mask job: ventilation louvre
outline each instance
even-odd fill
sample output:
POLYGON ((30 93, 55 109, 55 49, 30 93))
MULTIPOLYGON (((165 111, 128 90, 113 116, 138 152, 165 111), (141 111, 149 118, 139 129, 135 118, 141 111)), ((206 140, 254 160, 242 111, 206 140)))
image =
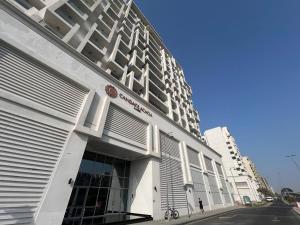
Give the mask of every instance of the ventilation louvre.
POLYGON ((72 117, 76 117, 80 109, 86 95, 88 91, 64 77, 57 72, 45 66, 44 66, 32 59, 28 56, 9 46, 0 40, 0 88, 6 91, 22 97, 68 115, 72 117))
POLYGON ((0 110, 0 199, 0 224, 33 224, 34 215, 41 202, 42 197, 62 150, 68 134, 68 132, 24 117, 22 117, 0 110))
POLYGON ((200 163, 198 154, 199 154, 198 152, 188 147, 187 148, 187 152, 189 160, 190 163, 195 165, 199 167, 200 167, 200 163))
POLYGON ((212 197, 214 204, 222 204, 222 202, 220 192, 216 181, 216 177, 213 175, 208 174, 208 181, 212 197))
POLYGON ((161 195, 161 204, 162 210, 166 210, 169 201, 169 207, 179 209, 186 208, 186 197, 185 192, 183 186, 184 185, 181 164, 179 149, 179 143, 175 140, 169 137, 165 134, 161 132, 160 137, 162 156, 160 166, 160 181, 161 185, 160 189, 161 195))
POLYGON ((198 205, 199 207, 199 198, 201 199, 204 206, 208 206, 209 205, 208 201, 207 196, 205 185, 202 173, 199 170, 191 168, 191 172, 194 188, 194 200, 196 208, 198 205))
POLYGON ((126 138, 141 144, 145 146, 146 148, 147 142, 147 124, 141 120, 118 107, 113 104, 110 104, 106 120, 104 127, 105 130, 109 131, 126 138))
POLYGON ((231 203, 230 194, 228 190, 226 185, 226 181, 222 178, 221 177, 221 182, 223 189, 223 195, 226 203, 231 203))

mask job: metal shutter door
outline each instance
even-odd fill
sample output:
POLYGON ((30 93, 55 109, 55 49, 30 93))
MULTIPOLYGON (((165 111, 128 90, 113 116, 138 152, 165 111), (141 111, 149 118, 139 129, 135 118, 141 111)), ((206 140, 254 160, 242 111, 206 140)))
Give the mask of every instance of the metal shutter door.
POLYGON ((199 206, 199 197, 202 201, 204 206, 205 206, 209 205, 206 192, 204 181, 202 173, 198 170, 193 168, 191 168, 191 173, 194 186, 194 196, 195 206, 199 206))
POLYGON ((41 202, 42 197, 44 194, 51 175, 54 171, 54 169, 62 150, 69 132, 43 123, 0 110, 0 200, 0 224, 33 224, 34 215, 41 202))
POLYGON ((147 124, 141 120, 139 118, 135 117, 122 109, 118 107, 113 104, 110 104, 106 120, 104 127, 104 129, 108 131, 119 135, 128 139, 132 140, 145 146, 146 149, 147 141, 147 124))
POLYGON ((167 185, 168 187, 169 207, 173 207, 177 209, 186 208, 186 199, 185 192, 183 188, 183 179, 181 166, 181 162, 177 160, 163 155, 162 157, 162 161, 160 165, 160 180, 161 184, 160 188, 161 196, 161 204, 162 210, 166 210, 167 208, 167 185))
POLYGON ((212 197, 214 204, 222 204, 222 202, 218 186, 217 187, 216 177, 214 175, 210 175, 209 173, 208 178, 208 180, 209 184, 212 197))
POLYGON ((162 156, 160 166, 160 179, 161 185, 160 189, 161 195, 161 204, 162 210, 167 210, 167 189, 168 191, 169 207, 173 207, 177 209, 186 208, 186 197, 185 192, 183 186, 183 176, 182 172, 180 156, 179 147, 179 143, 175 140, 169 137, 165 133, 160 133, 160 140, 162 156))
POLYGON ((73 117, 76 117, 80 109, 86 95, 89 92, 63 76, 57 72, 37 62, 21 52, 7 45, 2 41, 0 41, 0 88, 6 91, 17 95, 55 110, 73 117))
POLYGON ((230 196, 228 195, 230 195, 226 185, 226 181, 222 178, 221 179, 221 183, 223 188, 223 192, 224 198, 226 203, 231 203, 230 196))

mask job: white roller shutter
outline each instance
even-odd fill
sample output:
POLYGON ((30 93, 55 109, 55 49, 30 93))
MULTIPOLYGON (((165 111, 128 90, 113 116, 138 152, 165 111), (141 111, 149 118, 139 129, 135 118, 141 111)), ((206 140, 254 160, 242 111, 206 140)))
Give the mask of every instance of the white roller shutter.
POLYGON ((210 188, 210 190, 214 204, 222 204, 221 195, 220 196, 220 191, 217 184, 216 177, 214 175, 208 174, 208 181, 210 188))
POLYGON ((146 149, 147 141, 147 126, 149 125, 138 118, 130 114, 119 107, 113 104, 110 104, 105 124, 104 129, 107 131, 114 133, 131 140, 141 144, 145 146, 145 150, 146 149))
POLYGON ((203 177, 203 175, 200 170, 195 169, 191 167, 191 172, 194 188, 193 186, 195 206, 199 207, 199 197, 202 201, 204 206, 208 206, 209 205, 208 201, 207 196, 205 185, 203 177))
POLYGON ((57 72, 36 61, 23 53, 9 46, 2 41, 0 41, 0 88, 6 91, 22 97, 73 117, 76 117, 81 107, 83 101, 88 92, 88 91, 73 82, 57 72))
POLYGON ((33 219, 37 209, 40 205, 51 175, 54 171, 54 169, 62 150, 65 142, 68 135, 68 131, 53 127, 42 122, 37 121, 0 110, 0 224, 33 224, 33 219))
POLYGON ((199 154, 198 152, 188 147, 187 148, 187 152, 189 160, 189 163, 196 165, 196 166, 200 167, 200 163, 198 154, 199 154))
POLYGON ((223 195, 226 203, 231 203, 230 196, 230 194, 228 190, 226 185, 226 181, 222 178, 221 177, 221 182, 223 190, 223 195))
POLYGON ((160 135, 160 143, 162 155, 160 166, 160 180, 161 184, 160 188, 161 196, 161 204, 162 210, 167 210, 167 203, 169 200, 169 207, 173 207, 177 209, 186 208, 186 197, 183 185, 184 185, 183 180, 179 148, 179 143, 175 140, 162 133, 160 135))

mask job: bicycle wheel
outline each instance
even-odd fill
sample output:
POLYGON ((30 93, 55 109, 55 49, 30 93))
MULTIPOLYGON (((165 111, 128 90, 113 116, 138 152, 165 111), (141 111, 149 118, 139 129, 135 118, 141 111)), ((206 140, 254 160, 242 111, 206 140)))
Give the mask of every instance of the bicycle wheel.
POLYGON ((164 218, 167 219, 168 219, 168 214, 170 219, 172 215, 172 211, 171 210, 167 210, 165 213, 164 218))
POLYGON ((179 212, 178 211, 174 209, 172 213, 172 215, 174 219, 178 219, 179 217, 179 212))

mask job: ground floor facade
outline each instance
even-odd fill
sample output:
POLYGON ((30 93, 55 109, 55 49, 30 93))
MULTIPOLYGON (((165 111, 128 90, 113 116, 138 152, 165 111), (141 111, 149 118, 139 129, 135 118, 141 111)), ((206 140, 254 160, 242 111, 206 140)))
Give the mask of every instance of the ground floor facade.
POLYGON ((232 187, 232 193, 234 201, 237 202, 244 204, 247 202, 247 199, 251 201, 252 202, 259 202, 261 201, 261 197, 257 191, 258 187, 257 183, 248 176, 242 176, 228 177, 232 187))
POLYGON ((206 211, 233 205, 233 201, 221 160, 221 156, 144 101, 117 82, 111 79, 74 51, 21 15, 17 15, 3 7, 0 12, 0 128, 1 132, 0 143, 0 195, 2 199, 0 203, 0 224, 35 224, 39 225, 70 224, 102 224, 129 219, 140 216, 162 219, 168 207, 177 209, 181 215, 199 211, 199 198, 202 202, 206 211))

